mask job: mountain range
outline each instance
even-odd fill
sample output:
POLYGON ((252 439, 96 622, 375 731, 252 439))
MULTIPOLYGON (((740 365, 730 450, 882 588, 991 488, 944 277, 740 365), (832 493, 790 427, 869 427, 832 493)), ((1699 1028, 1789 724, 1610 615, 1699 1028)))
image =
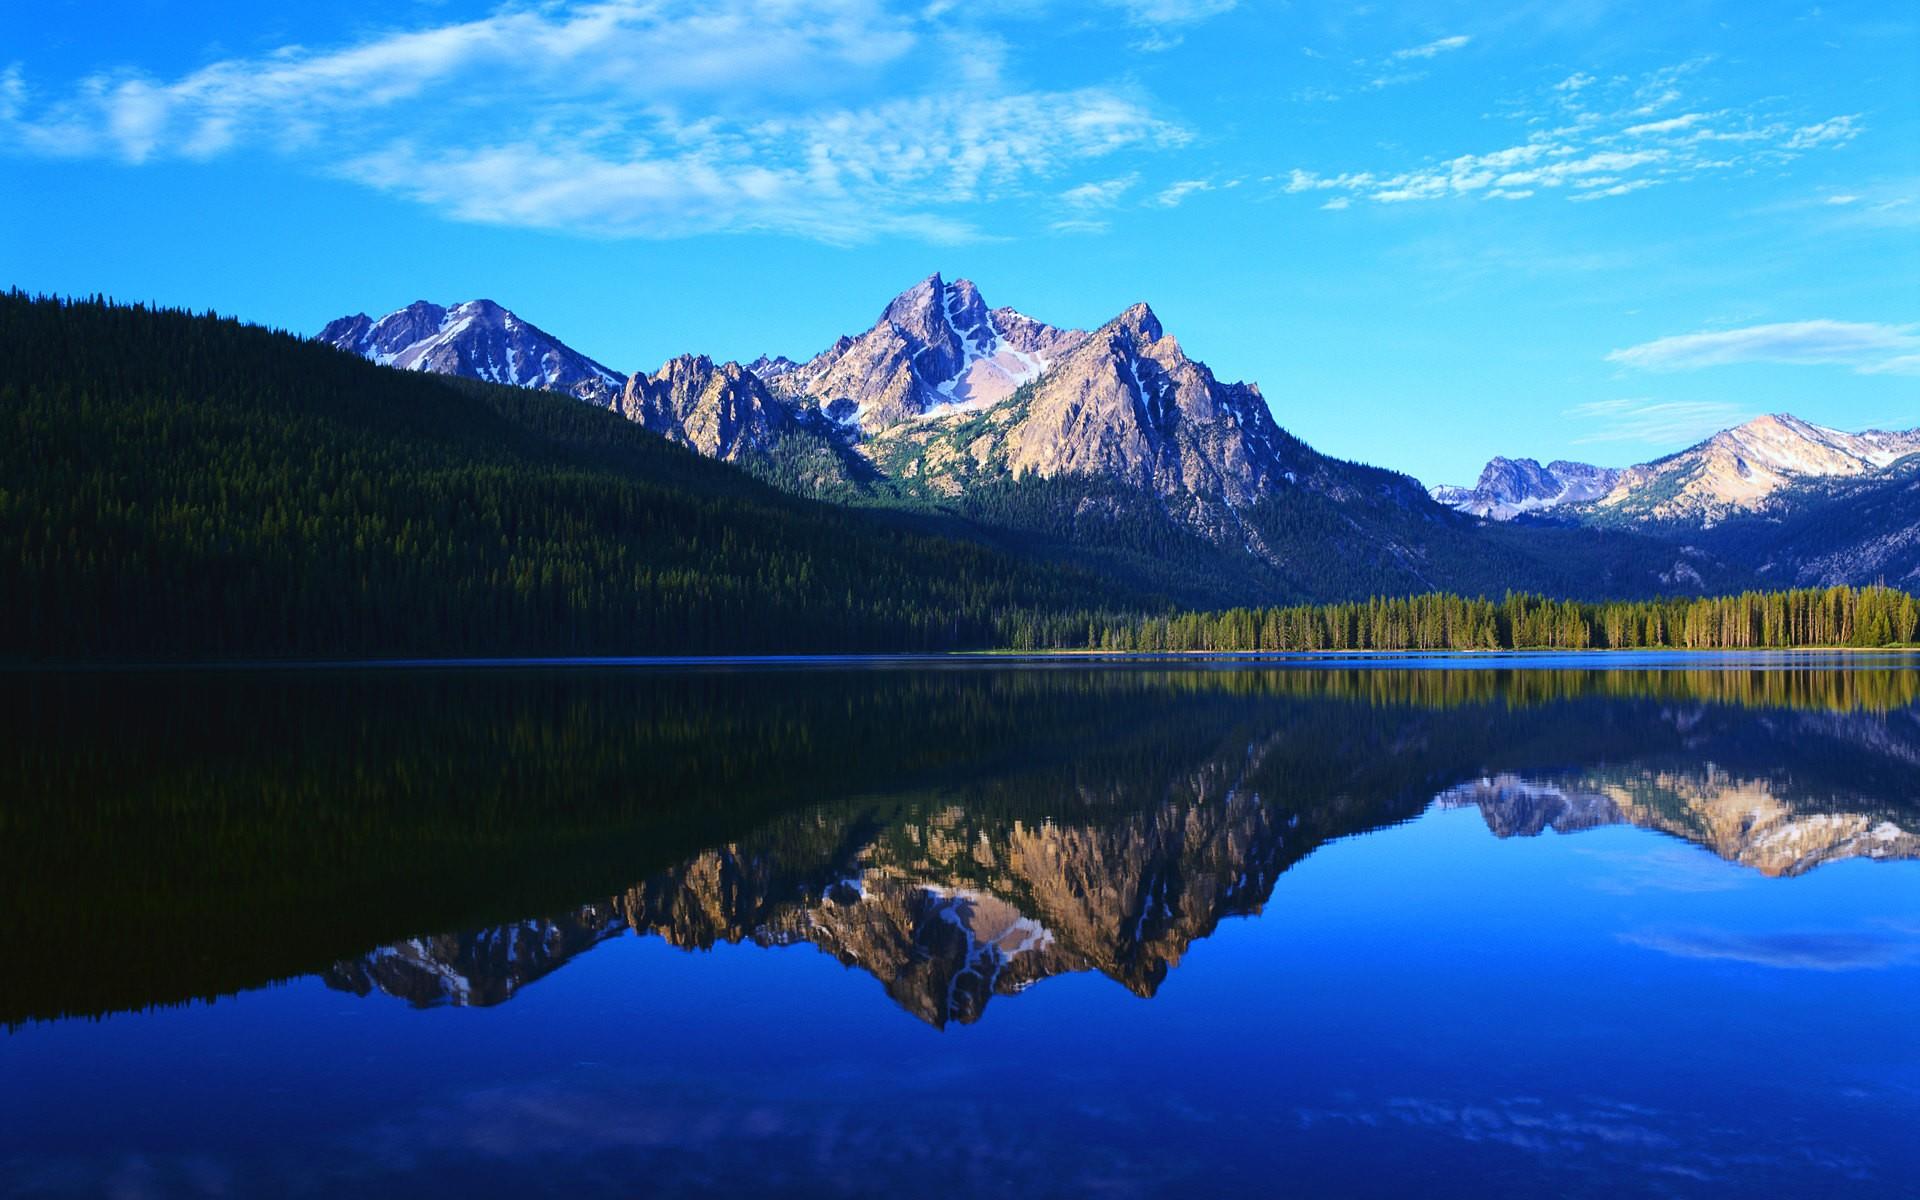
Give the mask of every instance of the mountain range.
POLYGON ((766 354, 745 364, 682 354, 651 372, 610 370, 489 300, 444 307, 420 301, 374 321, 361 314, 328 323, 318 340, 395 367, 554 390, 612 410, 656 434, 808 497, 955 516, 1029 549, 1193 604, 1247 603, 1413 590, 1531 588, 1573 595, 1636 594, 1794 584, 1920 582, 1920 496, 1913 496, 1920 431, 1845 433, 1780 414, 1761 417, 1659 461, 1619 468, 1496 456, 1472 487, 1423 487, 1409 476, 1323 455, 1282 428, 1256 384, 1223 381, 1185 352, 1146 303, 1133 305, 1091 332, 1052 325, 1010 307, 990 307, 974 282, 931 275, 891 299, 866 331, 844 335, 806 360, 766 354))
POLYGON ((1435 499, 1460 511, 1501 521, 1554 508, 1592 523, 1703 528, 1742 514, 1788 512, 1808 484, 1860 481, 1870 484, 1894 480, 1901 459, 1920 453, 1920 430, 1843 432, 1781 413, 1764 415, 1720 432, 1689 448, 1654 461, 1620 470, 1558 460, 1543 467, 1533 459, 1492 458, 1472 489, 1442 484, 1430 490, 1435 499))

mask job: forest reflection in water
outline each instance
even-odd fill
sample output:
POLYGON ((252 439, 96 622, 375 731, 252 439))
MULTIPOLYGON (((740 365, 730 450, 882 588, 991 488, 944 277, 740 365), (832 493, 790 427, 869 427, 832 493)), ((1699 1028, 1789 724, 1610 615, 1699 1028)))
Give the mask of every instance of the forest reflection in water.
POLYGON ((18 712, 6 765, 17 784, 0 842, 5 958, 0 1018, 12 1023, 181 1003, 313 973, 347 992, 387 992, 418 1005, 494 1003, 629 928, 682 947, 808 944, 877 978, 892 1001, 933 1026, 978 1021, 990 1000, 1059 974, 1095 971, 1146 997, 1222 919, 1261 911, 1281 874, 1328 841, 1402 822, 1434 807, 1472 807, 1501 838, 1627 823, 1682 839, 1767 876, 1794 876, 1844 858, 1920 858, 1920 673, 1895 657, 1828 661, 1800 656, 1783 664, 1683 659, 1677 669, 1081 666, 791 670, 291 671, 13 676, 18 712))

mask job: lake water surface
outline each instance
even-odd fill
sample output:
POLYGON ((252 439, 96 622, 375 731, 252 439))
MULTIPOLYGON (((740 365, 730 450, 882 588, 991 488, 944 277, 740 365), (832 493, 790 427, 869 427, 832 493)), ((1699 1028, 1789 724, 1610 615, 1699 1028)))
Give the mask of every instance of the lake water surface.
POLYGON ((875 663, 13 674, 0 752, 0 1195, 803 1195, 1920 1196, 1920 670, 1909 656, 1270 663, 875 663))

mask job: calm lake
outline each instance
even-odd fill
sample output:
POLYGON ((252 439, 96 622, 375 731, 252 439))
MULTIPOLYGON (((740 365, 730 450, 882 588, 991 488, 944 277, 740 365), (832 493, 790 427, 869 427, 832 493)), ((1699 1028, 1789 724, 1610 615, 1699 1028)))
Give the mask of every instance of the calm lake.
POLYGON ((1920 1195, 1920 659, 1897 655, 1667 656, 1370 663, 879 663, 0 674, 11 716, 0 743, 0 1194, 25 1196, 1020 1195, 1661 1196, 1920 1195))

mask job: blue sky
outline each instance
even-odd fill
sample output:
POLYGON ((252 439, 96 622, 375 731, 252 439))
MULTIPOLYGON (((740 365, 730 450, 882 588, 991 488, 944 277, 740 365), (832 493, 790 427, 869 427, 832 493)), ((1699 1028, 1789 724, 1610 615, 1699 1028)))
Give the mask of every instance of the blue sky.
POLYGON ((682 351, 803 356, 871 323, 888 297, 931 271, 975 279, 988 299, 1060 324, 1090 326, 1145 298, 1186 348, 1225 377, 1257 380, 1282 423, 1324 451, 1406 470, 1428 482, 1468 480, 1492 453, 1629 464, 1749 416, 1780 409, 1841 428, 1920 425, 1920 15, 1910 4, 1608 3, 1273 4, 1231 0, 710 2, 490 3, 430 0, 264 6, 203 0, 42 0, 0 47, 0 283, 209 308, 308 333, 339 314, 487 295, 617 369, 649 368, 682 351))

